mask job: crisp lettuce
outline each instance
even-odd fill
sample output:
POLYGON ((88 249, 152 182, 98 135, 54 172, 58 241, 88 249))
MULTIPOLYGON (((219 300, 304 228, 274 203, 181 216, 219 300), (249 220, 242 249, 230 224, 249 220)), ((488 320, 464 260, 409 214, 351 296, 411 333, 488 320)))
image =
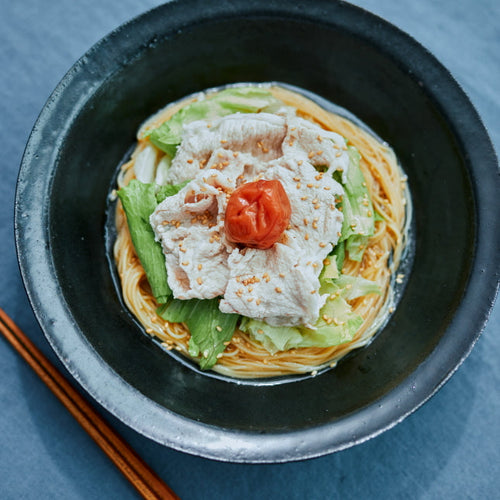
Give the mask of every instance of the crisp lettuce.
POLYGON ((201 357, 199 362, 202 369, 210 369, 217 361, 217 356, 224 351, 226 342, 230 341, 232 337, 240 316, 236 314, 230 314, 222 313, 219 309, 219 298, 201 300, 197 299, 183 300, 173 299, 166 304, 158 308, 157 313, 164 319, 171 322, 185 323, 191 334, 189 342, 189 352, 192 357, 201 357))
POLYGON ((167 281, 167 273, 165 265, 165 260, 160 243, 155 240, 155 236, 149 221, 150 216, 154 211, 157 205, 166 197, 177 193, 185 184, 160 186, 153 183, 143 183, 134 178, 128 185, 120 189, 117 194, 121 201, 126 215, 128 227, 136 253, 145 271, 154 296, 159 304, 165 303, 171 297, 172 293, 167 281))
POLYGON ((303 339, 302 327, 278 326, 272 326, 261 320, 243 317, 240 326, 240 330, 244 331, 253 339, 259 342, 266 350, 272 354, 281 351, 285 351, 294 348, 299 347, 303 339))
POLYGON ((328 301, 322 309, 320 318, 316 322, 313 329, 302 326, 271 326, 263 321, 244 317, 240 326, 241 330, 249 334, 254 340, 258 341, 271 353, 288 350, 293 348, 312 347, 328 347, 338 345, 350 341, 363 322, 362 318, 354 313, 345 300, 340 297, 328 301))
POLYGON ((324 266, 320 274, 319 279, 321 283, 325 281, 339 278, 339 273, 341 269, 338 267, 337 260, 337 255, 331 254, 324 262, 324 266))
POLYGON ((337 243, 337 244, 333 249, 332 253, 329 256, 330 259, 335 258, 335 262, 337 266, 337 267, 339 274, 342 270, 345 258, 345 242, 341 241, 337 243))
POLYGON ((156 197, 158 204, 162 202, 166 197, 172 196, 176 194, 185 186, 191 181, 189 179, 181 183, 173 185, 174 184, 166 184, 161 186, 157 186, 156 197))
POLYGON ((272 353, 302 347, 330 347, 351 341, 363 322, 362 317, 353 312, 351 307, 347 301, 372 293, 380 293, 380 289, 377 284, 361 277, 354 277, 346 275, 338 275, 336 259, 330 259, 330 263, 325 266, 320 276, 320 294, 328 296, 317 321, 312 328, 304 326, 272 326, 260 320, 248 318, 243 318, 240 326, 241 330, 246 332, 255 340, 261 343, 265 349, 272 353))
POLYGON ((380 286, 376 283, 359 276, 353 276, 342 274, 335 280, 332 283, 337 287, 340 294, 344 299, 350 301, 355 299, 372 293, 379 294, 381 293, 380 286))
MULTIPOLYGON (((345 250, 349 255, 349 259, 361 262, 369 237, 374 235, 374 225, 375 219, 373 206, 360 165, 361 156, 355 147, 349 145, 348 152, 350 161, 346 177, 346 181, 343 185, 345 193, 340 204, 342 208, 344 218, 341 233, 340 242, 345 242, 345 250)), ((334 176, 339 182, 343 182, 339 172, 335 172, 334 176)))
POLYGON ((145 134, 154 145, 172 158, 176 155, 177 148, 181 141, 183 126, 194 121, 213 119, 239 112, 244 113, 254 113, 262 111, 273 111, 281 106, 282 102, 275 98, 268 90, 258 87, 236 87, 223 90, 214 95, 187 105, 177 112, 167 121, 155 129, 149 131, 145 134))
POLYGON ((330 295, 320 312, 320 316, 311 329, 305 326, 272 326, 260 320, 245 318, 241 321, 240 329, 248 333, 254 340, 259 341, 270 353, 304 347, 328 347, 338 345, 350 341, 363 322, 362 318, 353 312, 346 300, 340 295, 335 295, 339 288, 333 285, 327 287, 330 295))

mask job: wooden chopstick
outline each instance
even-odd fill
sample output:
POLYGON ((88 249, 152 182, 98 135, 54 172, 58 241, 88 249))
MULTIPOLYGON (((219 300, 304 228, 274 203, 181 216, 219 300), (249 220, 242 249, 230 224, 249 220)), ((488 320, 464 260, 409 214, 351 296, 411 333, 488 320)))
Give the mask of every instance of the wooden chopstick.
POLYGON ((179 500, 179 498, 140 457, 103 419, 69 383, 61 373, 26 336, 5 312, 0 307, 0 330, 15 349, 39 376, 43 381, 107 455, 141 495, 144 499, 179 500))

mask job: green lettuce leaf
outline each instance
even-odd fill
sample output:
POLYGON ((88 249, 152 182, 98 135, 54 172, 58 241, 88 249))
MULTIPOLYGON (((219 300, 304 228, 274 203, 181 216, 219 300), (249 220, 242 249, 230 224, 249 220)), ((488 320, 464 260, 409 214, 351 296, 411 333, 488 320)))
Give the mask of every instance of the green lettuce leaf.
POLYGON ((343 183, 340 173, 336 172, 333 176, 344 185, 345 194, 340 203, 344 216, 340 240, 345 242, 345 249, 349 254, 349 259, 361 262, 369 237, 374 234, 374 224, 375 218, 373 206, 360 165, 360 155, 355 147, 349 145, 348 150, 350 161, 345 183, 343 183))
POLYGON ((155 240, 155 236, 149 220, 157 205, 167 197, 177 193, 186 184, 159 186, 153 183, 143 183, 133 178, 128 185, 120 189, 117 194, 121 201, 125 212, 132 241, 137 255, 145 272, 153 294, 159 304, 164 303, 173 295, 167 281, 167 273, 165 265, 165 260, 160 243, 155 240))
POLYGON ((332 282, 338 287, 341 296, 348 301, 373 293, 380 294, 381 290, 378 284, 359 276, 343 275, 338 276, 340 277, 332 282))
POLYGON ((337 288, 333 285, 329 287, 331 296, 320 311, 320 316, 312 328, 301 326, 292 327, 286 326, 272 326, 260 320, 245 318, 241 321, 240 329, 246 332, 255 340, 261 343, 265 349, 272 353, 302 347, 328 347, 338 345, 350 341, 363 322, 362 318, 353 312, 346 300, 340 295, 333 295, 337 288))
POLYGON ((163 185, 161 186, 157 186, 156 197, 158 204, 162 202, 166 198, 172 196, 176 194, 191 181, 187 180, 177 185, 169 184, 163 185))
POLYGON ((238 112, 247 113, 256 113, 262 111, 273 111, 283 104, 266 89, 257 87, 236 87, 226 89, 203 100, 194 102, 184 107, 173 115, 170 119, 155 129, 149 131, 145 134, 155 146, 173 158, 181 141, 183 126, 197 120, 218 118, 238 112))
POLYGON ((300 327, 278 326, 272 326, 260 320, 244 317, 241 322, 240 329, 250 335, 250 337, 262 344, 265 349, 272 354, 281 351, 285 351, 300 346, 303 336, 300 327))
POLYGON ((272 353, 302 347, 329 347, 351 341, 363 322, 362 317, 353 312, 347 301, 372 293, 380 293, 380 289, 377 284, 364 278, 338 274, 336 259, 329 257, 330 263, 325 265, 320 276, 320 293, 329 295, 313 328, 302 326, 291 327, 287 326, 272 326, 262 321, 249 318, 243 318, 240 325, 240 329, 246 332, 255 340, 261 343, 265 349, 272 353))
POLYGON ((160 244, 155 240, 155 236, 149 221, 150 216, 158 204, 156 196, 156 185, 143 183, 133 178, 129 184, 118 191, 118 196, 122 203, 126 216, 132 242, 141 264, 145 271, 154 296, 159 304, 165 303, 172 294, 171 290, 167 282, 167 275, 164 256, 160 244))
POLYGON ((319 277, 320 283, 326 280, 336 279, 339 278, 339 269, 337 263, 337 255, 332 254, 328 257, 328 261, 323 261, 328 263, 324 265, 319 277))
POLYGON ((333 249, 332 253, 329 256, 330 259, 335 258, 335 261, 339 274, 342 270, 345 258, 345 241, 341 241, 337 243, 337 244, 333 249))
POLYGON ((236 314, 230 314, 222 313, 219 309, 219 298, 201 300, 197 299, 183 300, 173 299, 166 304, 158 308, 157 313, 164 319, 171 322, 180 322, 185 323, 191 334, 189 345, 189 352, 191 356, 196 357, 200 356, 200 366, 203 370, 212 368, 217 361, 217 355, 223 352, 226 347, 225 343, 231 340, 240 316, 236 314))

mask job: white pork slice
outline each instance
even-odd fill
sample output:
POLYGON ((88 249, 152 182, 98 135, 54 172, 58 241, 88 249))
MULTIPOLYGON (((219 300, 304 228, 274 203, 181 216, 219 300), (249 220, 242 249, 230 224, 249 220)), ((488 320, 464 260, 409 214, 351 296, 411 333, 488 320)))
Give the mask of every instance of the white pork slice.
POLYGON ((155 230, 156 236, 160 239, 165 257, 169 284, 175 297, 182 299, 199 298, 212 298, 224 293, 228 272, 225 262, 227 258, 225 249, 220 243, 220 226, 217 219, 219 192, 214 188, 206 188, 201 192, 200 187, 193 182, 188 185, 175 195, 167 199, 168 203, 161 203, 150 219, 155 230), (205 278, 210 276, 210 282, 205 278))
POLYGON ((291 217, 289 226, 280 241, 267 250, 234 248, 228 260, 230 274, 228 284, 220 308, 223 312, 236 313, 263 320, 272 325, 313 325, 325 300, 319 293, 319 277, 325 257, 332 251, 332 242, 337 242, 342 226, 342 214, 335 206, 335 198, 343 193, 342 187, 330 177, 318 172, 308 163, 282 158, 269 164, 265 173, 265 178, 279 180, 287 193, 291 207, 291 217))
POLYGON ((175 195, 167 198, 159 204, 150 219, 157 240, 161 242, 165 258, 169 285, 175 297, 180 299, 201 298, 213 298, 224 294, 229 274, 227 266, 228 251, 224 231, 224 216, 227 199, 235 188, 237 179, 248 167, 247 162, 252 159, 242 154, 235 158, 231 154, 232 162, 221 171, 217 166, 229 156, 226 150, 216 149, 212 154, 205 169, 198 170, 196 178, 188 184, 175 195))
POLYGON ((169 283, 175 297, 183 299, 221 297, 220 311, 261 319, 273 325, 313 325, 325 300, 319 293, 319 276, 325 259, 339 238, 343 217, 335 205, 344 190, 331 176, 332 170, 346 170, 344 142, 342 137, 328 133, 308 121, 294 117, 284 117, 262 113, 254 115, 232 115, 211 123, 199 122, 186 126, 182 142, 168 172, 170 183, 192 179, 177 195, 165 199, 150 217, 152 226, 165 254, 169 283), (224 229, 224 217, 228 200, 234 189, 243 183, 259 179, 280 180, 292 206, 290 223, 279 241, 268 249, 257 249, 239 246, 226 240, 224 229), (318 171, 319 164, 327 173, 318 171))
POLYGON ((334 132, 327 131, 305 119, 296 117, 289 119, 288 133, 283 144, 283 151, 285 155, 294 157, 306 155, 309 163, 316 167, 322 166, 327 168, 326 172, 330 175, 335 171, 342 172, 343 183, 346 179, 346 174, 349 163, 349 158, 346 141, 342 136, 334 132))
POLYGON ((249 249, 242 251, 236 250, 232 252, 228 260, 230 274, 223 300, 220 305, 221 312, 242 314, 246 316, 263 320, 272 325, 283 325, 314 324, 319 314, 319 310, 325 301, 325 297, 321 297, 318 291, 318 279, 316 269, 311 265, 301 263, 296 251, 284 244, 276 243, 271 249, 264 251, 249 249))
POLYGON ((168 173, 167 181, 174 184, 195 178, 200 169, 205 168, 209 158, 215 149, 222 148, 238 153, 247 153, 257 160, 269 161, 282 155, 281 146, 286 133, 285 121, 283 117, 266 113, 252 114, 241 114, 237 113, 210 122, 202 121, 191 122, 184 127, 183 137, 168 173))

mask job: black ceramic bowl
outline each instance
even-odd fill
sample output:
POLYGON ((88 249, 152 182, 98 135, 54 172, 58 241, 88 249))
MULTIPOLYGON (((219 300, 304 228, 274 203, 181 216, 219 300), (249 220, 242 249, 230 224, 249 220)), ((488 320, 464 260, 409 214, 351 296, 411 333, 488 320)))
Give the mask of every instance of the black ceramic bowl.
POLYGON ((72 375, 101 404, 126 424, 152 439, 179 450, 221 460, 248 462, 277 462, 317 456, 354 445, 395 425, 432 395, 446 381, 471 350, 485 322, 495 296, 499 266, 499 185, 496 158, 486 132, 472 105, 448 72, 423 47, 394 27, 357 7, 332 1, 316 1, 295 5, 289 1, 245 0, 212 3, 190 0, 166 4, 118 28, 84 55, 62 80, 45 106, 30 137, 20 171, 16 201, 16 234, 20 265, 32 306, 47 338, 72 375), (160 107, 187 94, 213 86, 246 81, 279 81, 305 88, 351 111, 393 146, 409 178, 414 207, 416 236, 414 265, 395 315, 372 343, 324 374, 282 384, 240 383, 206 376, 173 358, 145 335, 122 305, 112 280, 112 269, 106 257, 105 228, 107 196, 117 165, 133 143, 138 124, 160 107))

